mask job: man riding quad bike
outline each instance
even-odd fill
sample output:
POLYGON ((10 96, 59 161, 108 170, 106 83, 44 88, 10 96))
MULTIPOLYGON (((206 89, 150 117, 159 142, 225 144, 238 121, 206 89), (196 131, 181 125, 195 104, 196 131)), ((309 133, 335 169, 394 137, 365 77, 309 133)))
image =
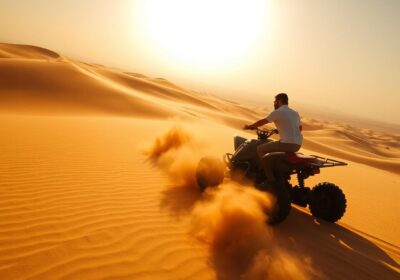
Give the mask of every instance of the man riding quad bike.
POLYGON ((341 189, 333 183, 325 182, 317 184, 312 190, 304 185, 304 180, 311 176, 319 174, 321 168, 348 165, 343 162, 314 155, 307 156, 300 153, 280 152, 275 152, 265 155, 268 157, 273 157, 273 174, 276 179, 275 183, 270 183, 267 178, 263 169, 262 162, 257 153, 257 146, 273 141, 267 138, 278 132, 275 130, 264 130, 256 128, 258 139, 249 139, 239 136, 234 136, 234 154, 228 153, 224 155, 223 161, 214 157, 205 157, 201 159, 197 167, 196 174, 197 183, 202 192, 208 187, 216 186, 222 183, 226 174, 233 179, 239 174, 252 181, 255 187, 263 191, 269 192, 275 197, 276 201, 275 206, 267 212, 269 224, 275 224, 281 222, 288 216, 291 208, 291 203, 304 207, 308 205, 313 216, 323 219, 330 222, 335 222, 343 216, 346 208, 346 199, 341 189), (291 175, 296 175, 298 184, 294 186, 290 183, 291 175))

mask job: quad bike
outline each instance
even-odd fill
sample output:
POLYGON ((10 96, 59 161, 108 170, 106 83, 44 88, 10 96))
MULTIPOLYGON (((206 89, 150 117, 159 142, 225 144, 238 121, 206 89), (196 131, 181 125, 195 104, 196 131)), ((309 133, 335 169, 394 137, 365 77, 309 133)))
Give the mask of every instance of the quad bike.
POLYGON ((304 207, 308 206, 313 216, 331 222, 337 222, 343 215, 346 208, 346 198, 342 191, 337 185, 327 182, 323 182, 316 185, 312 190, 304 185, 304 180, 311 176, 319 174, 321 168, 347 165, 347 163, 314 155, 307 156, 300 153, 287 153, 283 152, 271 153, 265 156, 274 156, 273 173, 277 181, 274 183, 269 183, 257 153, 257 146, 271 141, 269 137, 278 132, 277 130, 268 130, 256 129, 258 139, 247 139, 240 136, 234 136, 234 144, 235 152, 225 154, 223 160, 213 157, 203 157, 198 164, 196 171, 196 177, 199 188, 202 192, 208 187, 215 187, 222 183, 225 177, 235 178, 250 179, 256 188, 270 193, 277 199, 273 209, 266 210, 269 218, 267 223, 274 224, 282 222, 289 214, 291 207, 291 203, 304 207), (298 184, 294 186, 290 183, 291 175, 295 175, 296 173, 298 184), (241 173, 241 177, 236 175, 241 173))

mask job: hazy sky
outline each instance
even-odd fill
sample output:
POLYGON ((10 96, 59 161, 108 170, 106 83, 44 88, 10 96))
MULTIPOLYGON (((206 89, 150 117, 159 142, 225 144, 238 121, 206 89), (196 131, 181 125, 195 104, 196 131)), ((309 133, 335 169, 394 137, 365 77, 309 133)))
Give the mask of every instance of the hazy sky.
POLYGON ((305 104, 399 124, 400 120, 400 19, 400 0, 247 0, 118 0, 0 0, 0 42, 40 45, 79 60, 98 63, 152 76, 163 77, 192 89, 217 94, 241 94, 271 106, 272 102, 270 97, 279 92, 287 92, 294 103, 305 104))

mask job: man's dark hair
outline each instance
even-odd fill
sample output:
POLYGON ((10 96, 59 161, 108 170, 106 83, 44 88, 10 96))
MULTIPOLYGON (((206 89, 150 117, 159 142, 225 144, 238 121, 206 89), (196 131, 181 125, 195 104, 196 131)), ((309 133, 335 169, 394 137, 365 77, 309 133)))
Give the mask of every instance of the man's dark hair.
POLYGON ((280 100, 283 104, 288 105, 288 97, 286 93, 280 93, 276 95, 275 98, 276 100, 280 100))

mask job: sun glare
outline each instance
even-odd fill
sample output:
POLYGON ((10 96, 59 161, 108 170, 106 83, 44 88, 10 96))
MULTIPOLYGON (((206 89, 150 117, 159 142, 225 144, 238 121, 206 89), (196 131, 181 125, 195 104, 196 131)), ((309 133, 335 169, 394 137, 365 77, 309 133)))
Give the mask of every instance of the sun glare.
POLYGON ((232 60, 240 60, 244 59, 255 50, 260 36, 266 31, 266 0, 148 0, 144 0, 142 8, 144 31, 152 44, 155 44, 159 51, 182 63, 198 66, 209 66, 226 62, 232 60))

